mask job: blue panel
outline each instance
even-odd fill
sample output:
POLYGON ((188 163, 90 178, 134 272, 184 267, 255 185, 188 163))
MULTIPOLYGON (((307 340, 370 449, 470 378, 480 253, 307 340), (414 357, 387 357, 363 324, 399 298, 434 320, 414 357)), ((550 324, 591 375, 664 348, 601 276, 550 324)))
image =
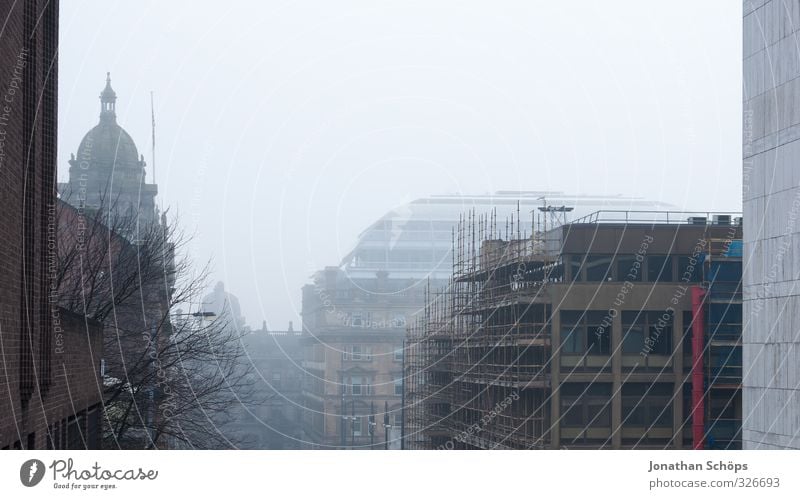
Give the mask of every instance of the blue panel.
POLYGON ((733 240, 729 245, 727 251, 722 255, 728 257, 743 257, 743 241, 739 240, 733 240))

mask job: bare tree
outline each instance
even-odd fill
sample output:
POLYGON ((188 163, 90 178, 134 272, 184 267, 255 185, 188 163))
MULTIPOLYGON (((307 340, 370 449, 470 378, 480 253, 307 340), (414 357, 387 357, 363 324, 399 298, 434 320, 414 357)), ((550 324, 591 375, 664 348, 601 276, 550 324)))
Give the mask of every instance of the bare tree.
POLYGON ((134 213, 109 207, 76 208, 60 201, 58 211, 59 241, 56 283, 59 306, 104 323, 104 446, 110 448, 159 448, 164 447, 213 448, 236 447, 238 442, 222 427, 227 414, 236 404, 254 404, 249 366, 246 362, 239 331, 227 324, 228 317, 207 318, 193 311, 206 287, 209 265, 196 269, 184 251, 190 239, 180 228, 176 220, 168 224, 165 216, 142 219, 134 213), (179 315, 177 307, 188 307, 188 313, 179 315))

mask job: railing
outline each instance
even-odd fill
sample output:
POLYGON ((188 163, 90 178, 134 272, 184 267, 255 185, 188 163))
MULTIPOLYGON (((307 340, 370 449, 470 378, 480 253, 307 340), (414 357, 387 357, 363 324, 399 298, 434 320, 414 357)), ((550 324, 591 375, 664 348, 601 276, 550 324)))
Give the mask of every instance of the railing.
POLYGON ((635 210, 600 210, 567 223, 571 224, 583 224, 606 223, 616 222, 619 223, 659 223, 682 224, 691 224, 688 218, 706 218, 706 224, 713 225, 721 225, 724 223, 718 223, 714 221, 714 215, 731 216, 730 222, 723 225, 735 225, 734 221, 736 217, 741 217, 741 212, 702 212, 680 211, 657 211, 635 210))

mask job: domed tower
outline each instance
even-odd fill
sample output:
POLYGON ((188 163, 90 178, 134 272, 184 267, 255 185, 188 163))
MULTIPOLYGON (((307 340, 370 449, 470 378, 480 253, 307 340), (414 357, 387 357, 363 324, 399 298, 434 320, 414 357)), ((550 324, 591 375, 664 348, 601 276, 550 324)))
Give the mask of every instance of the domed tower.
POLYGON ((144 221, 157 222, 155 199, 157 192, 157 185, 145 183, 145 162, 143 156, 139 155, 133 139, 117 122, 115 108, 117 97, 111 85, 110 73, 107 73, 106 85, 100 95, 101 107, 99 123, 86 134, 78 147, 77 154, 73 154, 70 160, 69 181, 62 190, 64 200, 78 208, 111 210, 119 214, 138 215, 144 221))

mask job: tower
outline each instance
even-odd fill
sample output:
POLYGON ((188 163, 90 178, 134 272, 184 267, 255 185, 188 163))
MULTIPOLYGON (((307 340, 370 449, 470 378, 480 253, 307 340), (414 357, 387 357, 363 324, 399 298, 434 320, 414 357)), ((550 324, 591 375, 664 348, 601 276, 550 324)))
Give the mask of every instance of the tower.
POLYGON ((117 96, 111 85, 110 73, 107 73, 106 84, 99 97, 101 105, 99 123, 84 136, 76 152, 70 159, 69 180, 61 189, 64 200, 79 209, 93 210, 102 209, 118 215, 135 216, 139 218, 140 223, 157 222, 155 199, 157 192, 157 185, 145 183, 145 162, 143 156, 139 154, 132 138, 117 122, 116 106, 117 96))

